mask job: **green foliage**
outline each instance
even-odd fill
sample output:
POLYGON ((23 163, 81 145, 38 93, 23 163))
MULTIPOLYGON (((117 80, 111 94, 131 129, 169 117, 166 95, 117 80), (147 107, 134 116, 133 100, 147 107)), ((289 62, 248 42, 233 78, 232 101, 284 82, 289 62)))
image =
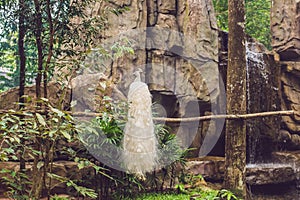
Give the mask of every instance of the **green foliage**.
POLYGON ((218 196, 226 200, 238 200, 237 196, 230 191, 225 189, 223 189, 219 191, 218 196))
MULTIPOLYGON (((3 27, 2 28, 0 22, 0 32, 5 29, 0 36, 0 72, 5 70, 5 77, 4 74, 0 74, 0 91, 2 91, 12 87, 19 86, 19 56, 17 52, 18 50, 18 43, 17 38, 18 36, 16 31, 10 32, 3 27)), ((27 53, 27 57, 26 64, 27 68, 26 73, 26 84, 32 84, 36 75, 37 70, 36 69, 36 53, 33 45, 34 45, 33 41, 29 41, 29 39, 27 39, 31 44, 26 45, 25 49, 27 53)), ((1 17, 0 18, 2 21, 1 17)))
POLYGON ((177 184, 175 185, 175 189, 176 189, 178 194, 183 193, 187 193, 186 188, 185 190, 185 185, 182 183, 177 184))
POLYGON ((196 192, 192 192, 191 195, 192 199, 197 200, 221 200, 218 196, 218 191, 216 190, 203 190, 196 192))
MULTIPOLYGON (((187 194, 171 194, 173 193, 167 194, 169 193, 163 194, 154 193, 150 193, 148 194, 144 194, 140 195, 135 198, 137 200, 168 200, 189 200, 190 198, 191 197, 187 194)), ((129 200, 133 198, 131 198, 124 198, 124 200, 129 200)))
POLYGON ((247 14, 246 21, 246 32, 250 35, 255 38, 262 43, 269 49, 271 49, 271 41, 270 18, 271 0, 259 0, 261 1, 253 0, 246 0, 246 12, 247 10, 246 16, 247 14))
POLYGON ((228 0, 213 0, 214 7, 217 19, 218 26, 221 30, 228 31, 228 0))
POLYGON ((1 173, 3 183, 4 183, 8 190, 5 195, 17 200, 20 199, 20 200, 25 199, 29 199, 28 193, 28 189, 26 186, 32 183, 26 174, 21 172, 17 172, 13 170, 7 169, 3 169, 0 171, 0 175, 1 173))
MULTIPOLYGON (((100 194, 103 199, 114 197, 117 199, 125 199, 135 193, 145 192, 154 190, 163 192, 166 187, 177 189, 178 195, 170 194, 166 195, 160 194, 141 195, 136 198, 153 199, 157 197, 161 199, 186 199, 191 196, 196 199, 218 200, 216 199, 237 200, 236 196, 232 192, 225 190, 218 191, 212 190, 202 190, 195 183, 199 181, 204 181, 202 176, 185 175, 182 171, 176 171, 176 167, 180 164, 184 165, 184 156, 186 151, 181 150, 176 142, 176 136, 162 125, 157 125, 155 130, 158 137, 160 146, 165 153, 171 151, 179 152, 171 159, 174 163, 161 169, 159 173, 155 172, 148 174, 146 180, 142 180, 134 175, 115 170, 97 161, 87 152, 80 149, 74 149, 66 144, 81 141, 89 143, 79 135, 83 133, 89 137, 93 135, 92 140, 98 141, 96 148, 101 149, 100 153, 104 153, 103 148, 105 144, 111 144, 120 147, 123 135, 122 126, 124 126, 126 119, 127 104, 117 103, 110 102, 107 111, 102 113, 101 117, 96 117, 89 122, 84 123, 85 126, 75 127, 75 122, 73 118, 69 113, 60 110, 52 106, 47 99, 42 99, 38 102, 42 103, 43 111, 38 112, 29 110, 17 111, 10 110, 6 114, 2 114, 0 124, 0 150, 1 160, 6 161, 14 160, 18 161, 21 156, 25 157, 27 162, 31 161, 34 165, 31 173, 2 169, 1 173, 4 174, 1 181, 5 183, 9 190, 5 195, 11 198, 18 199, 40 198, 36 191, 40 190, 38 185, 42 184, 42 189, 48 191, 50 196, 53 186, 43 184, 44 180, 55 180, 66 185, 74 191, 72 195, 87 197, 94 199, 100 194), (79 170, 88 169, 92 169, 93 174, 80 180, 75 180, 53 173, 51 166, 57 153, 65 154, 76 163, 79 170), (192 185, 192 190, 186 188, 186 184, 192 185), (175 185, 175 179, 180 180, 179 184, 175 185), (99 136, 105 134, 105 140, 99 136), (118 112, 118 115, 113 115, 114 111, 118 112), (168 187, 165 180, 169 180, 168 187), (65 144, 61 146, 57 142, 65 144)), ((27 107, 33 109, 36 102, 26 104, 27 107)), ((51 199, 58 199, 61 197, 54 197, 51 199)), ((30 103, 30 97, 26 98, 30 103)), ((105 156, 111 156, 110 153, 105 156)))
MULTIPOLYGON (((128 106, 126 102, 114 102, 109 98, 103 98, 106 102, 101 105, 105 108, 101 108, 102 111, 101 116, 96 117, 85 122, 79 122, 77 128, 80 139, 94 156, 107 165, 112 166, 116 166, 120 165, 120 161, 117 159, 120 155, 122 148, 121 144, 123 137, 123 132, 125 125, 127 116, 128 106)), ((159 161, 163 166, 165 163, 170 164, 162 169, 162 177, 159 179, 154 171, 153 174, 148 173, 146 180, 142 180, 132 174, 122 173, 110 173, 110 176, 114 177, 114 179, 110 179, 106 184, 112 187, 118 185, 118 186, 113 195, 117 198, 124 198, 131 195, 133 193, 139 191, 143 191, 147 188, 155 188, 158 190, 162 190, 166 185, 165 181, 167 178, 171 180, 172 188, 174 185, 176 176, 175 166, 179 164, 184 164, 185 162, 184 156, 186 155, 187 150, 182 150, 177 141, 175 134, 171 133, 170 129, 168 129, 164 126, 159 124, 155 126, 155 132, 157 136, 161 154, 162 154, 159 161)), ((106 167, 111 172, 115 171, 112 168, 106 167)))
MULTIPOLYGON (((271 43, 270 20, 270 16, 271 0, 246 0, 246 33, 255 38, 262 43, 269 49, 271 49, 271 43)), ((213 0, 215 10, 217 17, 218 25, 221 30, 228 31, 228 3, 227 5, 228 0, 213 0)))
POLYGON ((67 197, 61 197, 56 195, 52 197, 51 196, 50 200, 69 200, 69 198, 67 197))
MULTIPOLYGON (((36 42, 37 37, 36 32, 39 28, 37 26, 37 15, 41 13, 42 27, 41 31, 42 47, 43 71, 48 74, 45 78, 50 79, 55 67, 66 67, 71 69, 77 67, 84 55, 84 52, 94 46, 97 38, 99 33, 106 25, 105 13, 100 13, 103 15, 92 17, 88 16, 86 10, 91 5, 93 5, 100 0, 86 0, 76 1, 64 0, 60 1, 54 0, 44 1, 38 0, 37 3, 40 7, 40 13, 36 11, 35 3, 33 1, 25 0, 25 7, 22 13, 24 16, 25 30, 26 32, 24 41, 26 61, 26 84, 33 83, 38 71, 37 66, 38 49, 36 42)), ((20 13, 18 1, 3 1, 0 5, 0 67, 9 73, 5 76, 1 75, 0 82, 0 91, 18 85, 19 81, 19 74, 18 33, 19 20, 18 20, 20 13)))
MULTIPOLYGON (((148 193, 140 194, 134 197, 134 199, 141 200, 158 200, 156 199, 163 200, 174 200, 172 199, 179 200, 191 200, 189 199, 198 200, 238 200, 238 198, 231 192, 227 190, 223 189, 219 191, 210 189, 203 190, 197 191, 199 192, 188 191, 184 189, 184 185, 180 186, 178 186, 178 188, 182 187, 181 190, 183 190, 183 194, 169 193, 148 193)), ((132 199, 132 197, 130 198, 123 198, 126 200, 132 199)))
MULTIPOLYGON (((76 184, 76 182, 66 177, 60 177, 59 175, 52 173, 52 164, 57 153, 70 155, 70 160, 76 151, 67 145, 60 146, 58 142, 67 144, 78 141, 75 127, 72 116, 66 112, 53 107, 51 105, 47 99, 42 99, 38 102, 43 104, 44 111, 38 112, 32 112, 31 110, 15 111, 11 110, 1 116, 0 127, 0 153, 2 161, 19 160, 22 156, 28 162, 33 162, 32 175, 29 176, 26 172, 2 170, 3 173, 10 173, 1 180, 7 185, 9 190, 7 196, 14 198, 27 196, 30 198, 39 198, 42 190, 47 190, 51 193, 52 186, 45 184, 45 180, 51 179, 55 179, 75 189, 78 194, 95 198, 97 194, 92 189, 76 184)), ((106 174, 103 169, 84 158, 76 157, 75 161, 78 161, 78 168, 80 169, 93 166, 96 173, 106 174), (84 166, 82 163, 84 160, 84 166)), ((26 104, 33 109, 36 102, 26 104)))
POLYGON ((239 200, 239 198, 232 192, 225 189, 217 190, 210 189, 206 189, 202 190, 201 189, 197 191, 192 191, 189 193, 194 200, 239 200))

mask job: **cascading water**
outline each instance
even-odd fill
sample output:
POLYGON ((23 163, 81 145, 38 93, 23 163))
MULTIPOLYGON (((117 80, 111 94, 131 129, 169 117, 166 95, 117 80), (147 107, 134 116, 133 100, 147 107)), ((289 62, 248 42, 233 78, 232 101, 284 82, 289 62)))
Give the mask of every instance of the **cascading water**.
MULTIPOLYGON (((266 65, 264 61, 263 53, 259 53, 255 52, 255 48, 254 43, 250 42, 246 42, 246 57, 247 63, 246 67, 247 79, 246 84, 247 82, 247 112, 250 113, 256 112, 260 112, 256 101, 253 97, 258 94, 261 92, 256 90, 262 88, 257 85, 262 84, 268 84, 268 74, 266 70, 265 65, 266 65)), ((260 153, 263 149, 259 148, 261 132, 259 125, 261 125, 255 120, 247 121, 248 145, 247 151, 248 153, 248 163, 253 163, 257 162, 260 158, 260 153)))
POLYGON ((293 168, 295 172, 296 178, 296 184, 297 196, 299 200, 300 198, 300 166, 294 161, 292 164, 293 168))
MULTIPOLYGON (((280 126, 280 118, 276 116, 271 117, 255 118, 247 121, 247 176, 247 182, 254 199, 300 199, 300 171, 299 164, 293 164, 293 162, 286 161, 274 162, 272 155, 272 152, 277 151, 276 142, 280 126), (275 188, 284 188, 284 190, 279 190, 275 188), (274 179, 277 175, 279 177, 274 179)), ((259 45, 255 42, 249 40, 246 46, 247 66, 246 64, 247 79, 247 113, 257 113, 271 111, 275 111, 280 109, 280 103, 278 95, 279 83, 278 79, 280 71, 279 67, 271 57, 265 53, 264 49, 261 50, 259 45)))

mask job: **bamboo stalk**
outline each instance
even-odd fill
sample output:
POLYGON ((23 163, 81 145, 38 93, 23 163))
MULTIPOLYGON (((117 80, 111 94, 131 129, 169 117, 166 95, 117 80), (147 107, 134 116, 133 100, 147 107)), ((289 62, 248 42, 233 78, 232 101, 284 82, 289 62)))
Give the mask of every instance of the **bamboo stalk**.
POLYGON ((240 114, 232 115, 234 114, 222 115, 214 115, 204 116, 185 118, 162 118, 160 117, 152 118, 156 121, 177 122, 184 122, 201 121, 205 121, 213 119, 225 119, 230 120, 243 119, 247 119, 261 117, 274 116, 278 115, 283 116, 287 116, 296 114, 296 112, 292 110, 287 110, 289 111, 274 111, 257 113, 245 114, 240 114))
MULTIPOLYGON (((257 113, 245 114, 239 114, 235 115, 231 114, 227 115, 212 115, 195 117, 183 118, 171 118, 157 117, 153 117, 153 120, 156 121, 175 122, 186 122, 201 121, 205 121, 213 119, 225 119, 229 120, 242 119, 247 119, 261 117, 275 116, 279 115, 282 116, 287 116, 296 114, 297 113, 293 110, 289 110, 285 111, 274 111, 257 113)), ((78 116, 93 117, 100 116, 103 114, 99 113, 95 113, 79 112, 75 112, 71 114, 74 116, 78 116)))
MULTIPOLYGON (((225 115, 227 114, 219 115, 213 115, 203 116, 184 118, 171 118, 157 117, 153 117, 154 122, 155 121, 176 122, 186 122, 201 121, 205 121, 215 119, 225 119, 230 120, 243 119, 247 119, 260 117, 277 116, 288 116, 297 114, 296 111, 292 110, 288 110, 286 111, 278 111, 262 112, 258 113, 242 114, 231 114, 225 115)), ((86 112, 69 112, 67 113, 71 114, 76 117, 93 117, 102 116, 102 113, 86 112)), ((0 113, 13 113, 19 115, 25 114, 25 113, 30 111, 23 112, 19 111, 14 112, 11 110, 0 110, 0 113)))

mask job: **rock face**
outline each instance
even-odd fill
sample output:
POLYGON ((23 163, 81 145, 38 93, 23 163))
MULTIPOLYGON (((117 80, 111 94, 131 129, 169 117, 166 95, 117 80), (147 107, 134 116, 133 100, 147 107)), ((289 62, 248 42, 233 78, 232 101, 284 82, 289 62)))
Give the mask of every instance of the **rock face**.
MULTIPOLYGON (((60 104, 64 110, 68 108, 70 104, 71 99, 70 101, 71 91, 69 90, 62 90, 62 86, 58 83, 52 82, 48 84, 48 98, 52 105, 60 104)), ((18 109, 18 105, 16 104, 18 101, 18 95, 19 91, 18 88, 12 88, 7 91, 0 94, 0 109, 8 109, 6 110, 13 109, 18 109)), ((35 85, 31 85, 33 86, 29 86, 25 87, 25 95, 27 95, 33 98, 35 97, 35 85)))
MULTIPOLYGON (((125 37, 135 51, 133 55, 127 54, 123 56, 109 60, 96 71, 89 72, 85 70, 82 75, 86 75, 87 84, 81 81, 85 77, 81 77, 75 82, 77 88, 90 86, 93 78, 97 73, 101 73, 116 86, 115 90, 125 98, 130 84, 133 80, 133 73, 138 67, 143 70, 142 80, 147 83, 150 90, 153 95, 153 101, 160 105, 166 117, 187 117, 203 115, 210 112, 218 112, 225 109, 218 105, 221 90, 218 67, 218 32, 211 0, 165 0, 153 1, 131 0, 127 1, 117 0, 112 4, 108 4, 116 9, 126 7, 130 8, 118 16, 109 12, 107 28, 103 33, 102 39, 98 42, 104 47, 110 47, 114 44, 123 42, 125 37)), ((172 124, 173 129, 180 139, 182 146, 187 147, 191 146, 197 149, 193 151, 192 156, 197 156, 206 135, 210 137, 209 141, 214 141, 200 151, 205 156, 214 146, 220 135, 217 130, 222 128, 215 126, 217 120, 210 123, 198 123, 172 124)), ((94 108, 91 104, 91 98, 77 95, 77 103, 83 107, 94 108)), ((86 61, 89 66, 94 66, 97 62, 96 57, 86 61)), ((97 10, 91 14, 101 13, 106 5, 99 5, 97 10)), ((92 96, 94 91, 87 92, 84 88, 84 94, 92 96)))
POLYGON ((276 184, 290 182, 295 181, 296 177, 294 170, 291 165, 270 164, 249 164, 251 165, 247 165, 246 176, 246 180, 249 185, 257 185, 276 184))
POLYGON ((282 129, 279 133, 278 140, 281 142, 283 149, 293 150, 300 149, 300 138, 299 134, 300 130, 300 81, 299 83, 300 75, 300 0, 273 0, 272 6, 271 17, 272 47, 280 55, 281 77, 281 82, 280 93, 282 98, 281 101, 281 110, 292 110, 296 111, 296 114, 292 116, 286 116, 282 117, 282 129))
POLYGON ((282 163, 287 163, 293 165, 297 168, 300 168, 300 151, 291 151, 287 152, 273 152, 272 156, 275 162, 282 163))
POLYGON ((221 182, 224 178, 224 170, 225 172, 224 165, 225 159, 222 157, 217 157, 207 156, 207 157, 192 159, 188 160, 185 167, 186 173, 189 174, 196 176, 198 175, 202 175, 205 180, 216 182, 221 182))
POLYGON ((251 197, 248 199, 263 200, 272 200, 291 199, 289 200, 299 199, 299 195, 297 190, 298 186, 298 182, 297 178, 299 173, 295 169, 293 164, 289 162, 283 162, 285 163, 280 162, 265 164, 248 164, 246 170, 246 181, 250 189, 249 193, 251 197))
POLYGON ((282 105, 282 109, 294 110, 299 113, 293 116, 287 116, 283 117, 284 124, 284 128, 285 128, 292 133, 299 133, 300 131, 300 115, 299 117, 300 109, 300 80, 299 82, 300 76, 300 62, 283 62, 281 63, 282 69, 282 74, 281 78, 282 86, 281 91, 282 89, 282 98, 283 96, 282 105))
POLYGON ((300 60, 300 0, 272 0, 271 24, 272 40, 272 45, 275 51, 279 53, 282 60, 300 60))

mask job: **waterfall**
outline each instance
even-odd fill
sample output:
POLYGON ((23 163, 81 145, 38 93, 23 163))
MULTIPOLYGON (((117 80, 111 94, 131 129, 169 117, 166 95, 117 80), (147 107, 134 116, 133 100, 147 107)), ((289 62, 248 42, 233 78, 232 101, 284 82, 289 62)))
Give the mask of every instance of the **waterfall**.
POLYGON ((300 198, 300 168, 296 161, 295 160, 292 164, 294 170, 296 175, 296 190, 298 198, 299 200, 300 198))
MULTIPOLYGON (((262 103, 257 94, 264 95, 264 85, 268 85, 269 81, 268 82, 269 76, 267 71, 263 53, 257 52, 257 44, 252 42, 246 42, 246 58, 247 62, 246 67, 247 78, 246 82, 247 92, 247 113, 261 112, 263 108, 257 104, 262 103)), ((252 120, 247 120, 247 141, 248 145, 247 149, 248 155, 247 154, 248 163, 255 163, 260 159, 261 155, 260 154, 262 150, 260 146, 261 138, 261 130, 260 126, 263 125, 256 119, 252 120)))

